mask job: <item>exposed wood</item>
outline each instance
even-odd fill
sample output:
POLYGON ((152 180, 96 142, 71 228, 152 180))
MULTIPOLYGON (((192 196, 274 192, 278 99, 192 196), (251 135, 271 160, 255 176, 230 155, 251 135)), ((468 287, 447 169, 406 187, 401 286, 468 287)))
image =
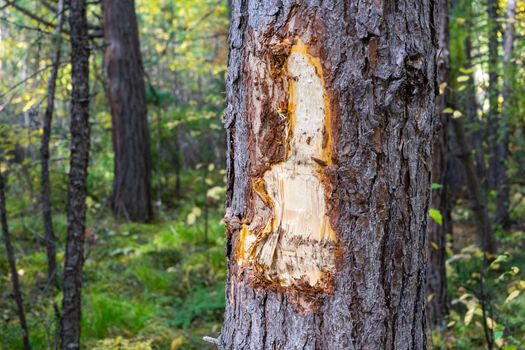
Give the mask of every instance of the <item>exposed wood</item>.
POLYGON ((48 282, 53 281, 53 284, 58 287, 59 283, 56 260, 56 239, 53 228, 52 217, 52 208, 50 196, 49 163, 50 154, 49 147, 54 107, 56 84, 59 68, 61 52, 62 39, 61 35, 64 18, 64 0, 59 0, 57 10, 57 23, 55 28, 54 37, 53 50, 51 59, 52 63, 51 73, 48 80, 47 91, 47 103, 43 119, 43 129, 40 152, 41 158, 41 196, 43 220, 45 233, 45 244, 47 252, 48 266, 48 282))
POLYGON ((0 173, 0 224, 1 224, 3 240, 6 251, 10 271, 10 275, 13 288, 13 297, 17 306, 17 313, 22 331, 23 344, 25 350, 30 350, 31 348, 29 338, 29 334, 26 319, 21 288, 18 276, 18 270, 16 265, 16 261, 8 227, 5 190, 4 174, 0 173))
POLYGON ((146 222, 152 218, 151 180, 151 166, 148 123, 145 96, 144 72, 140 50, 139 35, 133 0, 106 0, 103 7, 104 17, 104 34, 107 44, 105 56, 108 78, 108 95, 111 109, 113 146, 115 154, 112 206, 115 216, 134 221, 146 222))
POLYGON ((219 339, 221 349, 425 349, 425 242, 430 193, 431 144, 434 122, 434 97, 437 92, 435 65, 436 50, 433 1, 395 3, 384 1, 339 2, 329 1, 281 2, 244 0, 233 3, 225 123, 228 147, 226 217, 228 230, 227 251, 228 260, 227 301, 224 325, 219 339), (292 266, 280 269, 279 254, 291 246, 281 237, 292 236, 290 226, 300 227, 293 214, 275 209, 292 197, 292 209, 309 211, 310 194, 322 195, 315 218, 302 218, 316 223, 307 227, 318 236, 309 242, 308 250, 293 249, 289 252, 305 259, 290 259, 292 266), (306 131, 315 146, 322 134, 321 146, 330 144, 328 156, 318 149, 305 161, 312 184, 293 183, 301 176, 292 177, 287 162, 293 160, 297 170, 304 165, 300 157, 308 148, 292 134, 303 122, 319 117, 329 122, 320 130, 306 131), (306 49, 303 56, 318 60, 320 68, 311 73, 311 63, 289 67, 295 51, 302 41, 306 49), (318 277, 297 278, 311 261, 317 263, 319 271, 328 270, 332 277, 320 284, 318 277), (321 224, 324 210, 335 239, 321 240, 321 224), (293 110, 296 95, 300 105, 318 109, 303 114, 293 110), (314 249, 321 242, 332 245, 336 252, 332 267, 330 250, 314 249), (283 230, 275 229, 284 217, 291 224, 283 230), (262 252, 270 246, 277 256, 262 252), (326 98, 321 99, 320 79, 326 98), (315 178, 321 179, 322 186, 315 186, 315 178), (252 243, 244 241, 251 234, 252 243), (285 185, 277 190, 276 183, 285 185))
POLYGON ((69 180, 68 182, 67 217, 67 236, 64 271, 62 316, 60 333, 61 337, 61 347, 63 350, 80 349, 81 294, 84 257, 84 241, 86 210, 87 184, 87 173, 89 158, 90 137, 89 108, 90 95, 89 86, 89 42, 86 13, 86 0, 70 0, 70 10, 69 23, 71 30, 71 70, 72 90, 70 131, 71 135, 69 180))

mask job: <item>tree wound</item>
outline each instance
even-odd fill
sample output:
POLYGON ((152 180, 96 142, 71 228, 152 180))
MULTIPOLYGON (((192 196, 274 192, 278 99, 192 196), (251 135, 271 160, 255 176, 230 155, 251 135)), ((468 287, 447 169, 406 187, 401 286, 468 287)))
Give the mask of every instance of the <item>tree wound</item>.
POLYGON ((325 167, 331 164, 330 108, 322 77, 322 69, 319 58, 309 55, 307 46, 299 40, 292 47, 284 66, 284 73, 288 83, 288 105, 287 114, 281 117, 287 118, 286 137, 286 155, 283 161, 271 164, 261 177, 252 178, 252 187, 264 205, 255 207, 255 214, 251 223, 241 227, 239 246, 237 252, 238 264, 243 267, 253 267, 263 279, 283 287, 297 287, 302 290, 326 291, 329 287, 335 266, 336 237, 329 220, 326 202, 326 197, 328 182, 325 175, 325 167), (261 224, 261 220, 267 216, 268 208, 272 211, 271 217, 261 224))

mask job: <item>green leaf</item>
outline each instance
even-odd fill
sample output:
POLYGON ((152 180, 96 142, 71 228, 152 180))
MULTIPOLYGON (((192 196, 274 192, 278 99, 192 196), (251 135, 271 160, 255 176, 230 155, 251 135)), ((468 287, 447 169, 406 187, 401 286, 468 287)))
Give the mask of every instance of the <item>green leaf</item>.
POLYGON ((442 215, 439 210, 434 208, 430 208, 428 214, 432 219, 440 225, 444 224, 443 223, 443 219, 442 215))
POLYGON ((432 183, 431 188, 433 190, 441 189, 444 186, 438 183, 432 183))

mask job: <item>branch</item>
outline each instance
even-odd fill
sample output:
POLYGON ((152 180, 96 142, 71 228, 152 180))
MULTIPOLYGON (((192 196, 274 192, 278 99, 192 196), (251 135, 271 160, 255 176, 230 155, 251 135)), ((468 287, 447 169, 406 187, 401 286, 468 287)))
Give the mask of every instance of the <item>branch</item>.
POLYGON ((13 7, 23 14, 39 23, 44 25, 50 28, 55 28, 54 24, 34 14, 30 11, 23 7, 19 5, 14 1, 5 0, 5 5, 2 7, 6 7, 9 6, 13 7))
MULTIPOLYGON (((55 28, 55 24, 46 20, 43 18, 34 14, 30 11, 23 7, 17 4, 16 1, 5 0, 5 4, 0 8, 1 9, 11 6, 26 16, 45 26, 49 28, 55 28)), ((103 32, 101 26, 94 25, 88 23, 88 29, 96 31, 94 33, 90 34, 90 38, 99 38, 103 37, 103 32)), ((42 1, 43 5, 49 9, 55 9, 48 2, 42 1)), ((62 32, 70 36, 70 31, 63 29, 62 32)))

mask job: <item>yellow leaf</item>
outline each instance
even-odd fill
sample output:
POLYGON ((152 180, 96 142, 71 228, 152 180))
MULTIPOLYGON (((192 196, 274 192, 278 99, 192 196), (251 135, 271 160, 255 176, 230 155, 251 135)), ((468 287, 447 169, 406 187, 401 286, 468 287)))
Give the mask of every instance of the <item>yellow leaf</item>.
POLYGON ((431 242, 432 247, 436 250, 439 250, 439 246, 436 242, 432 241, 431 242))
POLYGON ((469 325, 473 318, 475 309, 469 309, 465 315, 464 320, 465 325, 469 325))
POLYGON ((444 93, 446 90, 447 84, 448 83, 444 82, 440 84, 439 87, 439 93, 440 95, 444 93))
POLYGON ((455 111, 451 108, 450 107, 446 108, 443 110, 443 113, 446 113, 451 114, 455 111))
POLYGON ((497 325, 495 321, 492 318, 488 317, 487 316, 486 321, 487 325, 489 329, 493 330, 495 329, 497 325))
POLYGON ((505 300, 505 303, 507 303, 511 301, 519 296, 520 292, 519 290, 514 290, 516 291, 511 292, 505 300))
POLYGON ((467 75, 462 75, 458 77, 457 80, 459 82, 465 82, 469 80, 471 78, 467 75))
POLYGON ((457 119, 461 117, 462 115, 462 113, 460 111, 456 110, 455 112, 454 110, 452 117, 455 119, 457 119))

